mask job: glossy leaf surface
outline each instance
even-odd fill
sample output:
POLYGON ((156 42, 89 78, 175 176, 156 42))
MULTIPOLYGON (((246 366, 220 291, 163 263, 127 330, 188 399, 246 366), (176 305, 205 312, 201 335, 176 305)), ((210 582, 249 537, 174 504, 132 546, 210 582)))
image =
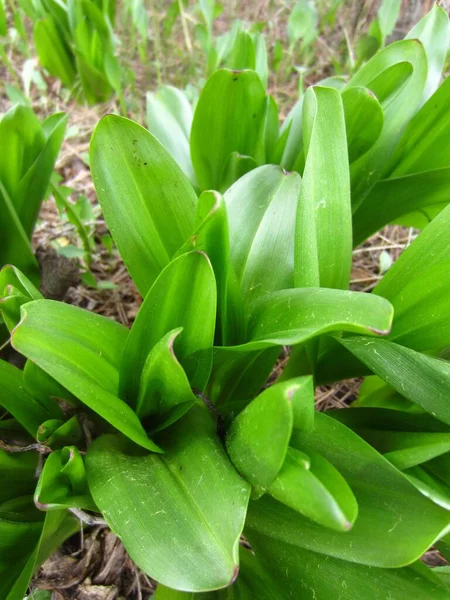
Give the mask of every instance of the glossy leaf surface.
POLYGON ((103 118, 97 126, 91 142, 91 160, 93 179, 101 206, 110 230, 126 265, 140 292, 145 295, 161 271, 193 230, 196 195, 187 178, 164 147, 147 131, 139 125, 121 117, 110 115, 103 118))
POLYGON ((205 591, 227 586, 235 579, 238 569, 239 537, 243 527, 249 494, 249 485, 235 472, 216 435, 214 424, 206 410, 201 408, 191 411, 176 424, 164 432, 164 439, 159 440, 165 451, 165 455, 143 454, 126 448, 119 437, 104 436, 95 441, 89 449, 86 461, 90 489, 96 502, 113 531, 119 535, 133 560, 147 573, 169 587, 187 591, 205 591), (119 495, 121 499, 120 505, 113 500, 119 495))

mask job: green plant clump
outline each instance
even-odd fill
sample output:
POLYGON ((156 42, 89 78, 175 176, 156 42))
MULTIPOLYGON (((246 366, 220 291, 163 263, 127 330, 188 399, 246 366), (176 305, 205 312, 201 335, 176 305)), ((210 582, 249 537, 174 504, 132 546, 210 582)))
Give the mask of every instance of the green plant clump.
POLYGON ((116 0, 30 0, 22 5, 33 23, 33 37, 40 63, 50 74, 60 79, 65 86, 75 91, 75 95, 91 104, 107 101, 115 90, 121 99, 121 79, 119 66, 115 54, 115 42, 113 30, 116 7, 116 0))
POLYGON ((258 120, 272 104, 254 73, 220 71, 213 76, 242 91, 204 110, 201 96, 193 125, 196 186, 157 138, 135 122, 109 114, 98 123, 91 142, 90 161, 96 191, 110 232, 144 301, 131 328, 81 308, 42 298, 31 279, 14 265, 2 269, 0 307, 13 347, 27 360, 23 370, 0 360, 0 404, 5 411, 0 423, 0 599, 22 600, 38 566, 69 536, 94 514, 105 520, 140 569, 158 582, 156 600, 192 598, 216 599, 399 600, 449 600, 450 592, 446 570, 428 568, 420 559, 432 545, 450 558, 450 365, 447 352, 450 347, 450 208, 443 192, 424 205, 417 181, 441 176, 449 167, 444 145, 449 110, 444 108, 447 81, 436 91, 442 65, 430 59, 443 13, 435 8, 417 31, 430 29, 429 41, 405 40, 382 51, 356 74, 356 81, 344 92, 324 84, 308 89, 299 105, 301 133, 288 123, 285 135, 265 125, 262 147, 259 129, 249 127, 245 118, 258 120), (349 291, 353 242, 374 226, 376 188, 395 185, 401 214, 382 217, 383 223, 405 215, 426 214, 429 222, 370 293, 349 291), (314 410, 314 386, 351 377, 365 378, 357 401, 349 410, 314 410), (302 141, 290 164, 265 164, 267 153, 256 160, 251 148, 273 148, 282 138, 283 156, 294 133, 302 141), (366 128, 359 102, 371 110, 375 132, 366 128), (197 115, 204 117, 204 137, 194 137, 197 115), (222 109, 225 116, 216 130, 211 123, 222 109), (417 183, 401 196, 409 177, 417 183), (280 354, 287 366, 277 369, 280 354))

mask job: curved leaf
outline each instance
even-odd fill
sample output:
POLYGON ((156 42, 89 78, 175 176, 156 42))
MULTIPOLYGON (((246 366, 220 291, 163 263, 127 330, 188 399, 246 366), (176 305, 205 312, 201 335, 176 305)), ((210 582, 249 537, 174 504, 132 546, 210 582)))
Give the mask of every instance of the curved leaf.
POLYGON ((376 374, 393 387, 404 397, 417 404, 443 422, 450 425, 450 362, 432 357, 391 342, 374 338, 363 337, 341 338, 339 342, 366 365, 376 374))
POLYGON ((201 190, 209 189, 222 190, 223 169, 229 155, 233 152, 252 157, 259 164, 265 159, 258 153, 259 140, 263 134, 262 127, 264 120, 265 92, 259 76, 253 71, 233 71, 222 68, 209 78, 198 100, 193 120, 190 144, 192 161, 201 190))
POLYGON ((133 324, 127 340, 120 369, 120 396, 127 400, 131 405, 135 405, 138 398, 141 374, 149 352, 167 333, 178 328, 184 328, 174 346, 175 352, 188 377, 192 387, 202 391, 207 382, 211 368, 214 330, 216 311, 216 285, 211 265, 207 256, 199 252, 192 252, 178 257, 165 268, 148 293, 133 324))
POLYGON ((193 185, 196 186, 196 180, 190 156, 189 139, 193 114, 192 107, 183 92, 171 86, 161 86, 155 94, 148 93, 146 102, 147 118, 147 125, 149 130, 171 154, 193 185))
POLYGON ((230 259, 240 284, 243 298, 249 302, 265 296, 269 292, 292 287, 294 283, 293 271, 294 231, 300 184, 300 176, 296 173, 287 174, 279 166, 267 165, 254 170, 235 183, 224 195, 228 215, 230 234, 230 259))
POLYGON ((382 130, 384 118, 383 111, 379 102, 374 94, 369 90, 363 87, 354 87, 343 92, 342 99, 345 115, 345 119, 349 160, 350 163, 356 160, 370 149, 375 144, 382 130))
POLYGON ((93 179, 101 206, 112 235, 128 269, 141 293, 145 295, 159 274, 193 230, 196 195, 188 180, 163 146, 143 127, 124 118, 108 115, 102 119, 96 128, 91 141, 91 160, 93 179))
POLYGON ((275 292, 257 306, 248 324, 248 343, 234 348, 244 350, 252 350, 276 344, 281 345, 299 344, 324 333, 335 331, 351 331, 360 333, 369 332, 383 335, 389 333, 393 314, 391 305, 385 300, 370 294, 320 288, 302 288, 304 289, 284 290, 275 292))
POLYGON ((90 446, 86 459, 89 484, 93 497, 111 528, 122 540, 131 557, 141 569, 165 585, 183 591, 206 591, 227 586, 235 580, 238 570, 239 538, 243 527, 249 495, 249 485, 239 477, 229 461, 216 434, 214 424, 205 408, 192 409, 183 419, 165 431, 160 441, 165 451, 164 455, 138 454, 136 448, 127 448, 119 437, 110 435, 99 438, 90 446), (115 502, 120 495, 121 503, 115 502))
POLYGON ((34 362, 91 409, 135 442, 150 450, 158 452, 159 448, 148 438, 138 418, 131 408, 117 396, 119 379, 118 369, 129 330, 121 325, 106 318, 73 306, 50 300, 38 300, 25 305, 22 309, 22 320, 13 332, 12 339, 13 347, 34 362))
POLYGON ((294 282, 296 287, 315 287, 348 288, 350 278, 352 241, 351 220, 350 185, 344 113, 340 92, 331 88, 321 87, 308 88, 305 95, 303 109, 303 132, 306 162, 298 204, 295 234, 295 263, 294 282))
POLYGON ((245 534, 253 543, 252 532, 273 538, 283 543, 326 556, 326 560, 338 559, 375 567, 398 568, 414 562, 448 529, 450 521, 449 513, 428 500, 410 483, 406 477, 351 430, 322 413, 316 413, 315 428, 311 433, 295 432, 290 444, 304 452, 318 452, 338 469, 353 491, 359 506, 358 517, 352 529, 344 533, 326 529, 266 496, 256 502, 250 503, 245 534))

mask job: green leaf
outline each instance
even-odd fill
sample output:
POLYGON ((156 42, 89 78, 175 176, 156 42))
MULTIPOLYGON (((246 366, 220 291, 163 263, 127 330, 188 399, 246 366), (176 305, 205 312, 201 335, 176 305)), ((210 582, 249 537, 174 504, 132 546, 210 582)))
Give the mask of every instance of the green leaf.
MULTIPOLYGON (((289 600, 296 597, 300 590, 304 598, 351 600, 362 598, 366 600, 378 600, 382 598, 393 600, 403 600, 408 596, 412 596, 417 600, 448 600, 450 594, 438 578, 424 565, 419 563, 400 569, 385 569, 370 567, 350 561, 341 560, 303 548, 301 543, 275 531, 248 530, 247 534, 261 568, 268 580, 274 583, 278 588, 273 596, 243 596, 244 600, 255 598, 276 598, 280 600, 289 600)), ((283 512, 285 530, 291 522, 291 512, 283 512)), ((340 536, 345 537, 349 534, 341 533, 340 536)))
POLYGON ((427 63, 425 51, 421 43, 416 40, 404 40, 392 44, 377 54, 355 74, 345 88, 366 87, 374 93, 382 106, 384 114, 384 125, 380 136, 374 146, 358 160, 353 163, 351 169, 352 191, 352 203, 354 210, 358 209, 364 212, 365 208, 363 204, 364 199, 382 175, 404 128, 415 113, 421 101, 427 74, 427 63))
POLYGON ((306 92, 303 109, 303 133, 306 156, 306 164, 299 198, 295 234, 295 272, 294 279, 296 287, 319 287, 348 288, 351 268, 351 250, 352 246, 351 223, 350 186, 344 114, 341 96, 336 89, 321 87, 312 87, 306 92))
POLYGON ((448 242, 450 230, 450 207, 446 207, 425 229, 395 263, 376 287, 374 293, 386 298, 394 305, 395 317, 391 334, 389 339, 419 351, 440 351, 450 345, 450 308, 447 298, 450 287, 450 261, 448 255, 448 242))
MULTIPOLYGON (((10 413, 30 434, 35 439, 39 428, 43 421, 51 418, 55 413, 48 411, 47 407, 42 405, 26 391, 23 379, 23 371, 0 359, 0 376, 2 383, 0 391, 0 405, 10 413)), ((60 414, 57 405, 55 408, 56 414, 60 414)))
POLYGON ((243 298, 248 302, 267 296, 268 292, 293 287, 294 282, 293 271, 294 231, 300 184, 300 176, 296 173, 287 174, 278 166, 266 165, 251 172, 234 184, 224 195, 229 222, 230 236, 230 258, 239 282, 243 298))
POLYGON ((375 143, 379 137, 383 126, 384 117, 382 108, 375 95, 369 89, 362 87, 354 87, 343 92, 342 99, 345 115, 345 119, 349 160, 350 164, 366 153, 375 143))
POLYGON ((206 591, 227 586, 237 578, 239 539, 243 527, 250 488, 237 474, 225 453, 215 431, 215 426, 205 408, 192 409, 183 419, 165 431, 160 441, 165 451, 165 455, 137 454, 137 448, 126 448, 123 440, 115 436, 102 436, 90 446, 86 460, 89 486, 96 502, 112 530, 119 535, 131 557, 142 570, 166 586, 185 591, 206 591), (120 505, 114 500, 121 497, 120 505))
MULTIPOLYGON (((30 495, 30 500, 36 484, 34 477, 38 464, 38 455, 34 452, 9 453, 0 448, 0 475, 2 481, 7 481, 9 485, 2 485, 0 489, 0 508, 1 518, 5 517, 5 512, 4 505, 9 501, 21 497, 30 495)), ((37 512, 33 511, 35 520, 40 520, 42 516, 37 512)))
POLYGON ((402 137, 390 162, 388 172, 390 177, 398 177, 450 166, 449 154, 450 150, 450 117, 448 113, 448 106, 450 99, 450 78, 449 76, 411 120, 402 137))
POLYGON ((279 501, 319 524, 337 531, 348 531, 354 524, 358 511, 358 506, 353 494, 345 480, 333 465, 316 452, 311 452, 307 455, 293 448, 289 448, 283 465, 278 475, 269 488, 269 494, 279 501))
POLYGON ((401 4, 401 0, 383 0, 378 11, 378 20, 381 32, 384 38, 392 34, 400 13, 401 4))
POLYGON ((196 180, 190 156, 189 139, 193 113, 192 107, 183 92, 171 86, 161 86, 155 94, 147 93, 147 123, 149 131, 154 135, 169 152, 179 165, 194 187, 196 186, 196 180))
POLYGON ((423 96, 423 101, 425 101, 433 94, 439 83, 442 73, 447 54, 450 38, 449 20, 447 12, 444 8, 434 4, 430 12, 416 24, 406 37, 406 39, 419 39, 423 45, 426 52, 428 67, 428 71, 426 84, 423 96))
POLYGON ((34 362, 82 402, 120 431, 145 448, 158 452, 159 448, 149 440, 136 415, 127 404, 118 398, 119 368, 128 333, 125 327, 109 319, 69 305, 49 300, 38 300, 27 304, 22 309, 22 320, 13 333, 12 340, 13 347, 34 362))
POLYGON ((259 141, 263 133, 262 128, 264 120, 265 92, 259 76, 253 70, 233 71, 222 69, 212 75, 205 85, 197 104, 193 120, 190 144, 191 148, 191 156, 198 182, 202 190, 209 189, 221 190, 222 186, 224 165, 232 152, 251 157, 259 164, 265 159, 258 153, 259 141))
POLYGON ((136 408, 136 414, 142 419, 150 417, 149 422, 153 430, 163 429, 183 416, 192 406, 197 399, 192 392, 189 381, 174 352, 174 344, 177 337, 182 331, 182 327, 169 332, 150 350, 143 368, 136 408))
POLYGON ((450 363, 441 359, 431 357, 391 342, 374 338, 360 337, 339 339, 340 343, 352 353, 375 373, 405 397, 418 405, 444 423, 450 425, 449 399, 450 395, 450 363))
POLYGON ((236 352, 230 351, 229 347, 214 347, 212 372, 208 383, 207 394, 211 401, 221 407, 229 402, 247 400, 256 396, 264 385, 273 369, 280 351, 279 347, 270 347, 266 349, 250 351, 236 352))
MULTIPOLYGON (((274 538, 287 544, 327 556, 327 560, 339 559, 374 567, 399 568, 416 560, 447 530, 449 522, 448 512, 429 501, 391 464, 349 429, 324 414, 316 413, 315 428, 311 433, 295 432, 291 444, 306 453, 318 452, 338 470, 350 486, 358 503, 358 517, 352 529, 344 533, 326 529, 266 496, 256 502, 250 503, 245 533, 253 547, 254 538, 252 532, 274 538)), ((341 572, 338 581, 342 582, 341 572)))
POLYGON ((243 30, 239 30, 236 36, 230 53, 225 63, 225 66, 230 69, 237 70, 250 69, 255 71, 256 63, 256 49, 251 34, 243 30))
POLYGON ((66 87, 71 87, 75 81, 76 75, 74 56, 63 37, 61 35, 57 25, 51 17, 47 17, 44 19, 38 20, 34 27, 33 35, 37 53, 42 66, 54 76, 60 79, 66 87))
POLYGON ((284 462, 293 426, 293 416, 292 399, 298 386, 294 380, 279 384, 270 386, 248 405, 233 421, 227 433, 226 444, 228 453, 233 464, 241 475, 254 486, 264 489, 268 488, 275 479, 284 462))
POLYGON ((41 151, 20 181, 14 201, 18 214, 27 236, 31 237, 41 206, 49 185, 51 176, 63 142, 68 118, 64 113, 57 113, 47 118, 42 124, 46 139, 41 151))
POLYGON ((224 192, 243 176, 257 167, 257 162, 252 157, 240 155, 238 152, 232 152, 228 158, 223 169, 220 191, 224 192))
POLYGON ((58 510, 62 508, 81 508, 94 511, 98 510, 90 494, 87 482, 86 472, 82 456, 76 447, 72 446, 53 451, 48 457, 39 478, 34 495, 35 504, 41 510, 58 510))
POLYGON ((450 168, 442 168, 384 180, 377 183, 369 193, 364 204, 364 209, 357 211, 353 218, 353 243, 355 247, 360 244, 373 234, 383 228, 386 224, 394 222, 402 217, 418 210, 426 222, 432 221, 432 216, 427 216, 428 212, 436 207, 444 207, 449 203, 448 192, 450 181, 450 168))
POLYGON ((134 406, 138 398, 141 373, 148 355, 152 348, 169 332, 178 328, 184 328, 174 345, 174 350, 189 379, 191 386, 201 391, 205 387, 211 370, 213 341, 216 311, 216 289, 214 275, 208 258, 201 252, 192 252, 178 257, 165 268, 148 293, 137 315, 127 340, 120 369, 120 395, 134 406))
MULTIPOLYGON (((6 574, 1 573, 0 593, 2 593, 2 583, 9 593, 5 600, 16 600, 24 597, 32 577, 42 563, 69 537, 79 530, 79 521, 62 510, 47 513, 43 525, 40 524, 40 530, 30 531, 18 541, 17 546, 22 552, 20 558, 14 558, 14 551, 7 547, 8 556, 6 566, 6 574)), ((2 561, 0 556, 0 571, 2 571, 2 561)), ((29 528, 30 524, 24 524, 29 528)))
POLYGON ((316 6, 314 2, 308 2, 308 0, 299 0, 294 6, 288 20, 287 29, 288 38, 291 45, 292 46, 301 39, 304 46, 309 46, 316 38, 318 34, 318 16, 316 6))
POLYGON ((21 305, 31 300, 37 300, 43 298, 42 294, 39 291, 27 277, 17 268, 11 265, 5 265, 0 272, 0 312, 9 331, 11 331, 17 325, 20 320, 20 309, 21 305))
POLYGON ((27 360, 23 372, 23 378, 26 390, 52 413, 54 418, 61 418, 62 414, 57 407, 57 403, 61 400, 65 400, 69 405, 76 406, 79 404, 78 400, 66 389, 47 373, 30 360, 27 360))
POLYGON ((186 177, 168 153, 152 135, 139 125, 121 117, 110 115, 103 118, 95 129, 91 144, 91 163, 94 182, 101 206, 113 238, 140 292, 145 295, 159 274, 193 230, 196 195, 186 177))
POLYGON ((239 310, 237 302, 229 292, 230 287, 229 276, 229 236, 227 212, 224 199, 218 192, 206 191, 201 194, 198 201, 195 221, 196 227, 193 233, 186 241, 179 251, 176 256, 180 256, 188 252, 196 250, 205 253, 211 262, 217 286, 217 310, 216 341, 226 343, 229 328, 232 327, 235 312, 239 310))
POLYGON ((381 453, 395 466, 400 470, 404 470, 426 462, 440 455, 450 451, 450 433, 444 433, 400 432, 383 432, 375 431, 364 432, 358 431, 360 435, 381 453))
POLYGON ((350 331, 360 333, 369 332, 383 335, 389 333, 392 319, 392 306, 381 297, 355 292, 317 288, 304 288, 275 292, 265 298, 254 310, 248 325, 248 343, 234 348, 241 350, 253 350, 274 345, 292 345, 302 343, 321 334, 336 331, 350 331))

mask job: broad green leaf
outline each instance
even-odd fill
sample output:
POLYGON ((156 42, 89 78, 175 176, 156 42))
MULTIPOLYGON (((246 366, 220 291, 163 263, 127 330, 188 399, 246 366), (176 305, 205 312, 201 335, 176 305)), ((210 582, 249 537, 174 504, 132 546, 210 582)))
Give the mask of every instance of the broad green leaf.
POLYGON ((251 157, 242 155, 237 152, 232 152, 227 159, 223 170, 220 191, 225 192, 230 187, 239 179, 254 169, 258 166, 257 162, 251 157))
POLYGON ((389 339, 419 351, 439 351, 450 345, 450 308, 447 298, 450 287, 450 261, 448 257, 448 240, 450 229, 450 207, 446 207, 406 250, 386 274, 374 290, 374 294, 378 294, 388 299, 394 306, 395 317, 391 334, 389 339))
POLYGON ((40 367, 82 402, 120 431, 142 446, 150 450, 159 451, 158 447, 149 440, 136 415, 128 405, 118 397, 119 367, 128 334, 127 328, 106 318, 66 304, 48 300, 38 300, 27 304, 22 309, 22 321, 14 331, 12 338, 13 347, 40 367))
POLYGON ((341 344, 350 351, 376 374, 393 387, 402 395, 419 406, 446 424, 450 424, 449 400, 450 396, 450 362, 432 357, 391 342, 374 338, 368 338, 363 336, 340 339, 341 344))
POLYGON ((450 33, 448 13, 444 8, 434 4, 432 10, 414 26, 405 39, 419 39, 423 45, 427 54, 428 71, 426 84, 423 96, 423 101, 425 101, 433 94, 439 83, 444 65, 450 40, 450 33))
POLYGON ((352 403, 352 407, 377 408, 388 408, 396 410, 412 412, 418 412, 423 413, 422 409, 404 398, 404 397, 397 393, 395 389, 377 376, 372 375, 364 378, 359 391, 357 400, 352 403))
POLYGON ((39 121, 31 108, 20 104, 9 109, 0 121, 0 132, 4 146, 8 149, 0 166, 0 180, 11 198, 16 209, 15 199, 20 181, 37 158, 45 143, 45 136, 39 121))
POLYGON ((289 41, 292 47, 300 40, 302 40, 304 46, 309 46, 316 38, 318 34, 318 18, 317 9, 315 3, 307 0, 299 0, 294 6, 288 20, 287 27, 287 32, 289 41))
POLYGON ((295 233, 295 270, 294 281, 296 287, 316 287, 347 288, 349 283, 351 267, 351 252, 352 244, 351 221, 350 186, 344 113, 341 95, 336 89, 321 87, 313 87, 306 91, 303 110, 303 133, 306 156, 306 164, 298 203, 297 218, 295 233))
POLYGON ((28 237, 31 237, 39 212, 41 205, 47 191, 52 173, 64 139, 68 117, 63 113, 56 113, 42 123, 42 128, 46 135, 46 140, 41 151, 34 162, 25 173, 19 184, 17 191, 17 196, 14 200, 18 215, 28 237))
POLYGON ((267 489, 276 478, 284 462, 293 427, 293 403, 292 399, 298 386, 294 380, 269 387, 250 403, 233 421, 227 433, 226 446, 230 459, 240 474, 255 487, 267 489))
POLYGON ((196 399, 191 389, 189 381, 174 352, 174 342, 183 329, 179 328, 169 332, 151 349, 145 362, 141 376, 139 394, 136 405, 136 414, 142 419, 149 417, 149 424, 153 430, 162 429, 178 419, 193 406, 196 399))
POLYGON ((60 33, 57 25, 51 17, 47 17, 36 22, 33 33, 34 41, 39 60, 43 67, 47 70, 54 76, 59 78, 67 87, 71 87, 75 81, 76 73, 74 59, 73 55, 60 33))
POLYGON ((17 267, 10 265, 6 265, 0 271, 0 313, 9 331, 11 331, 17 325, 20 320, 20 309, 21 305, 31 300, 37 300, 43 298, 42 294, 39 291, 28 278, 17 267))
MULTIPOLYGON (((16 600, 25 596, 28 586, 33 575, 44 561, 72 535, 80 528, 78 520, 63 510, 47 513, 43 524, 40 524, 40 532, 30 531, 26 539, 22 539, 18 546, 22 551, 22 556, 18 559, 14 559, 12 552, 8 554, 7 565, 6 588, 9 592, 5 600, 16 600)), ((1 576, 0 593, 2 584, 5 584, 5 578, 1 576)), ((2 561, 0 557, 0 570, 2 561)))
POLYGON ((279 347, 271 347, 259 350, 238 352, 230 351, 228 347, 215 347, 213 355, 213 367, 207 389, 207 394, 211 401, 221 407, 229 402, 244 400, 255 397, 259 392, 267 380, 275 364, 280 351, 279 347))
POLYGON ((25 389, 23 377, 23 371, 0 359, 0 376, 2 383, 0 390, 0 405, 19 421, 24 428, 28 431, 33 438, 36 438, 39 427, 43 422, 60 413, 56 405, 53 414, 43 405, 29 394, 25 389))
POLYGON ((356 212, 353 218, 353 243, 355 247, 360 244, 373 234, 383 228, 386 224, 391 223, 415 211, 419 211, 424 216, 426 221, 431 221, 433 217, 427 217, 427 212, 436 207, 445 207, 449 202, 448 191, 450 183, 450 168, 441 168, 388 179, 380 181, 374 186, 368 195, 364 204, 364 208, 356 212))
POLYGON ((223 198, 218 192, 210 191, 205 191, 200 196, 198 201, 195 221, 196 227, 193 233, 186 241, 177 254, 177 256, 196 250, 204 252, 211 262, 217 286, 217 323, 215 335, 217 342, 226 343, 228 333, 227 331, 231 326, 235 312, 239 310, 238 301, 229 294, 230 285, 229 278, 229 233, 226 206, 223 198))
POLYGON ((346 90, 342 95, 342 100, 344 109, 349 161, 351 163, 367 152, 376 142, 382 130, 384 118, 382 108, 375 95, 369 90, 363 87, 356 87, 346 90))
POLYGON ((30 242, 25 232, 14 207, 13 202, 0 180, 0 224, 2 232, 2 247, 0 257, 0 263, 2 267, 8 264, 13 264, 22 271, 26 273, 27 277, 35 284, 38 284, 39 278, 39 268, 35 257, 32 251, 30 242))
POLYGON ((384 38, 392 34, 393 31, 400 14, 401 4, 401 0, 382 0, 380 7, 378 10, 378 20, 380 28, 384 38))
POLYGON ((191 386, 201 391, 206 386, 211 368, 214 331, 216 312, 216 285, 211 265, 207 256, 199 252, 192 252, 178 257, 165 268, 146 296, 130 331, 124 351, 120 371, 120 396, 134 406, 138 398, 141 374, 149 352, 167 333, 178 328, 184 328, 174 344, 174 350, 189 379, 191 386))
POLYGON ((230 154, 234 152, 251 157, 260 165, 265 156, 258 156, 257 151, 264 121, 265 92, 259 76, 254 71, 232 71, 222 68, 208 80, 198 100, 193 120, 190 144, 192 160, 200 189, 222 189, 223 168, 230 154))
POLYGON ((392 306, 382 298, 356 292, 318 288, 302 288, 304 289, 284 290, 272 294, 259 303, 249 321, 248 328, 248 343, 241 346, 236 346, 236 349, 254 350, 272 345, 292 345, 302 343, 316 336, 333 331, 350 331, 360 333, 368 332, 384 335, 390 332, 392 317, 392 306))
POLYGON ((352 204, 355 209, 365 210, 362 203, 372 188, 382 176, 390 157, 403 130, 418 108, 422 97, 427 75, 427 62, 425 50, 418 40, 404 40, 392 44, 377 54, 354 75, 345 89, 364 86, 374 93, 382 106, 384 114, 384 124, 380 136, 374 146, 358 160, 353 163, 351 169, 352 191, 352 204))
POLYGON ((283 465, 269 489, 269 494, 279 501, 312 520, 321 525, 337 531, 348 531, 353 525, 357 516, 358 506, 353 494, 345 480, 333 465, 316 452, 311 452, 307 455, 293 448, 289 448, 283 465))
POLYGON ((240 70, 247 69, 256 70, 256 49, 251 34, 241 29, 236 36, 230 53, 225 63, 226 67, 233 70, 240 70))
POLYGON ((334 410, 328 411, 327 414, 357 432, 361 430, 370 430, 394 432, 427 432, 432 433, 436 432, 445 433, 449 431, 448 426, 432 416, 424 412, 419 414, 406 412, 401 410, 381 407, 358 407, 354 410, 348 411, 334 410))
POLYGON ((128 269, 141 293, 145 295, 159 274, 193 230, 196 195, 184 174, 160 143, 147 131, 139 125, 121 117, 110 115, 103 118, 97 126, 91 142, 91 160, 93 179, 102 209, 113 237, 128 269))
POLYGON ((156 94, 148 93, 146 102, 147 118, 147 125, 149 130, 171 154, 193 185, 196 186, 196 181, 190 156, 189 139, 193 114, 192 107, 183 92, 171 86, 161 86, 156 94))
POLYGON ((253 43, 255 47, 255 70, 258 74, 265 89, 267 88, 268 80, 268 71, 269 71, 267 50, 266 46, 265 37, 261 33, 257 32, 252 34, 253 43))
POLYGON ((304 94, 295 104, 283 122, 280 129, 280 137, 275 151, 272 157, 272 161, 278 164, 288 171, 293 170, 298 158, 303 152, 303 112, 304 94))
POLYGON ((239 574, 235 582, 230 586, 224 589, 212 592, 199 594, 179 591, 168 588, 158 584, 157 590, 155 596, 155 600, 194 600, 198 598, 201 600, 256 600, 271 600, 284 598, 276 580, 273 579, 269 576, 253 553, 253 552, 241 546, 240 551, 240 567, 239 574))
POLYGON ((245 534, 253 545, 252 531, 322 555, 327 555, 327 560, 340 559, 374 567, 399 568, 416 560, 449 528, 449 513, 429 501, 392 465, 352 431, 324 414, 316 413, 315 428, 311 433, 295 432, 290 444, 304 452, 318 452, 338 470, 350 486, 358 503, 358 517, 352 529, 344 533, 332 531, 314 523, 266 496, 256 502, 250 503, 245 534))
MULTIPOLYGON (((287 600, 298 597, 299 591, 305 600, 327 599, 352 600, 359 598, 366 600, 378 600, 385 598, 391 600, 403 600, 410 595, 417 600, 448 600, 450 593, 437 577, 424 565, 419 563, 400 569, 386 569, 370 567, 351 561, 342 560, 303 548, 301 543, 274 530, 268 531, 266 527, 262 532, 256 529, 246 531, 251 544, 262 569, 269 581, 274 582, 277 587, 276 595, 257 596, 265 600, 276 598, 280 600, 287 600)), ((288 526, 292 526, 291 512, 283 512, 285 531, 288 526)), ((347 533, 340 533, 340 537, 347 537, 347 533)), ((256 596, 249 595, 248 600, 256 596)))
POLYGON ((228 215, 230 234, 230 259, 240 284, 243 298, 248 302, 264 297, 270 292, 292 287, 294 283, 293 268, 294 235, 295 219, 301 182, 298 174, 294 173, 286 174, 279 166, 267 165, 254 170, 235 183, 224 195, 228 215))
POLYGON ((78 400, 66 389, 61 385, 45 371, 28 359, 23 370, 23 377, 25 388, 27 391, 51 412, 54 418, 61 418, 62 413, 54 407, 59 401, 64 400, 70 405, 75 406, 79 404, 78 400))
POLYGON ((39 478, 34 495, 35 504, 41 510, 59 510, 63 508, 81 508, 94 511, 98 510, 90 494, 87 482, 86 472, 82 456, 76 447, 72 446, 63 448, 52 452, 47 459, 39 478))
POLYGON ((381 432, 372 430, 366 431, 358 430, 359 435, 374 447, 381 453, 395 466, 400 470, 404 470, 426 462, 440 455, 450 451, 450 433, 444 433, 400 432, 393 432, 385 431, 381 432))
POLYGON ((439 479, 422 467, 418 466, 404 470, 404 473, 412 484, 426 497, 445 509, 450 510, 450 487, 444 483, 439 479))
POLYGON ((89 486, 95 501, 113 531, 119 535, 131 557, 142 570, 166 586, 185 591, 206 591, 227 586, 235 580, 238 570, 239 538, 243 527, 249 495, 249 485, 239 477, 229 460, 217 436, 214 423, 205 408, 192 409, 183 419, 165 431, 160 441, 165 451, 164 455, 138 453, 136 448, 127 448, 123 440, 116 436, 101 436, 90 446, 86 459, 89 486), (115 502, 118 496, 122 502, 115 502))
POLYGON ((74 416, 66 421, 62 421, 58 419, 50 419, 42 423, 39 428, 37 434, 37 441, 48 446, 55 450, 67 445, 79 444, 83 442, 84 435, 79 421, 77 416, 74 416))
MULTIPOLYGON (((396 178, 426 171, 450 167, 450 117, 448 109, 450 98, 450 78, 449 76, 410 121, 398 145, 390 163, 389 178, 396 178)), ((415 202, 412 197, 410 201, 415 202)))
MULTIPOLYGON (((2 485, 0 489, 0 504, 1 516, 4 517, 5 513, 4 505, 9 501, 21 497, 30 496, 30 500, 36 484, 35 473, 38 466, 38 457, 37 453, 31 451, 27 452, 14 453, 10 453, 0 448, 0 475, 2 481, 7 481, 9 485, 2 485)), ((36 510, 35 520, 42 518, 36 510)))

